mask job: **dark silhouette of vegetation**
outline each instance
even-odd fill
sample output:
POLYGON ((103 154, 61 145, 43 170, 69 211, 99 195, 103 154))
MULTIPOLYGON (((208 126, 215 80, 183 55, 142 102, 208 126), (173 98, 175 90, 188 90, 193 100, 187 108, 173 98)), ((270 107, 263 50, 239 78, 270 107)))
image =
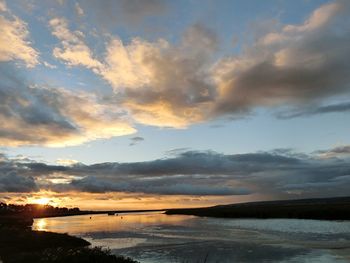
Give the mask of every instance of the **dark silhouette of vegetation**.
POLYGON ((87 213, 86 211, 82 211, 78 208, 68 208, 62 207, 64 208, 55 207, 48 205, 31 204, 21 205, 8 204, 4 203, 0 203, 0 225, 26 226, 31 226, 33 222, 33 218, 52 217, 61 216, 78 215, 87 213))
POLYGON ((48 205, 33 204, 19 205, 0 203, 0 216, 7 215, 19 215, 27 217, 38 218, 43 217, 47 217, 67 215, 77 215, 86 213, 86 211, 82 211, 78 208, 55 207, 48 205))
POLYGON ((214 206, 213 207, 182 209, 171 209, 166 211, 167 215, 178 214, 202 216, 212 217, 233 218, 285 218, 308 219, 335 220, 350 220, 350 197, 340 197, 336 198, 307 199, 295 200, 272 201, 260 202, 255 202, 238 204, 214 206))

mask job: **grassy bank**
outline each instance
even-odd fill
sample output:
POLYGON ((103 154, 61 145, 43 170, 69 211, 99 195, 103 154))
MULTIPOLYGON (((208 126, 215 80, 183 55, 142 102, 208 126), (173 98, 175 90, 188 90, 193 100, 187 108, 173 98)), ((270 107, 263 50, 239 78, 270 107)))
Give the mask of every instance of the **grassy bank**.
POLYGON ((338 198, 306 199, 298 200, 273 201, 245 203, 241 204, 224 205, 211 207, 184 209, 171 209, 166 211, 166 214, 177 214, 203 216, 210 217, 233 218, 285 218, 308 219, 335 220, 350 220, 350 197, 340 197, 338 198))

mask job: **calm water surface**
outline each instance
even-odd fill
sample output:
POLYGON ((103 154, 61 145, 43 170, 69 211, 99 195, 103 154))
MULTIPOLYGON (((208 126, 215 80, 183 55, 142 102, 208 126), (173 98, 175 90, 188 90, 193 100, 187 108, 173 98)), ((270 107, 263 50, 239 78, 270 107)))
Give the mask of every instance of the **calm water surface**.
POLYGON ((91 215, 36 219, 32 229, 66 233, 81 237, 91 242, 95 246, 109 247, 113 253, 131 257, 143 263, 168 262, 180 263, 187 262, 292 262, 298 263, 303 262, 319 263, 328 262, 350 262, 350 221, 327 221, 283 219, 223 219, 176 215, 167 215, 160 213, 149 213, 145 214, 136 213, 132 214, 121 214, 117 216, 99 215, 91 215))

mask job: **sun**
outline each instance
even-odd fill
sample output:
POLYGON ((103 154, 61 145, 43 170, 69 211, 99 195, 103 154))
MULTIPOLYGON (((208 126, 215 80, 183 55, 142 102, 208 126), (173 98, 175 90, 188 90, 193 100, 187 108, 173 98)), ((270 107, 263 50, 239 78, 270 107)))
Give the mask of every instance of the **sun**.
POLYGON ((41 191, 37 193, 36 193, 32 196, 27 197, 25 203, 28 204, 35 204, 44 206, 48 205, 55 206, 59 206, 59 205, 61 202, 61 200, 53 195, 52 192, 46 191, 41 191))
POLYGON ((42 198, 35 199, 31 201, 31 202, 35 204, 46 205, 50 203, 51 201, 51 199, 46 197, 40 197, 42 198))

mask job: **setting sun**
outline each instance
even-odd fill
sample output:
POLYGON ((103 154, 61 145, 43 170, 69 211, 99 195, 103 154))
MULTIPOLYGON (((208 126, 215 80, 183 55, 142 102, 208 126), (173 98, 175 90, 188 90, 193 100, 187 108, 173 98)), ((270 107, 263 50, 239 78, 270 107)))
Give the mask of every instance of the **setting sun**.
POLYGON ((31 203, 43 205, 47 205, 53 201, 51 199, 46 197, 41 197, 43 198, 33 199, 31 202, 31 203))

